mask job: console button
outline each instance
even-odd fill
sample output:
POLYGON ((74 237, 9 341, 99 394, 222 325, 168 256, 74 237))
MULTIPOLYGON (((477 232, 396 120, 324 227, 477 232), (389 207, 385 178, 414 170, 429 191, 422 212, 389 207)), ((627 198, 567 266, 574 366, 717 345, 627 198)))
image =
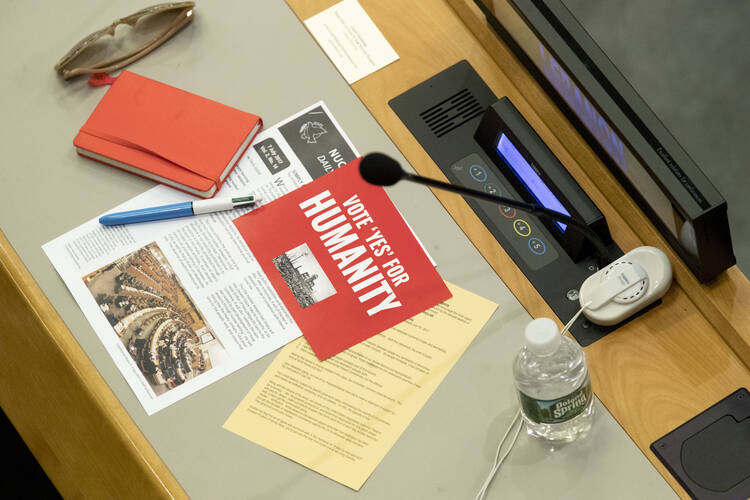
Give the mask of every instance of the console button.
POLYGON ((499 187, 498 187, 493 183, 489 182, 485 184, 484 184, 483 188, 486 193, 493 195, 500 196, 501 194, 499 187))
POLYGON ((528 245, 531 252, 536 255, 543 255, 546 251, 546 246, 543 241, 538 238, 534 237, 528 240, 528 245))
POLYGON ((522 219, 516 219, 513 223, 513 227, 516 233, 523 237, 528 237, 531 233, 531 229, 527 222, 522 219))
POLYGON ((514 208, 503 205, 499 205, 499 210, 504 217, 511 219, 515 217, 516 215, 516 209, 514 208))
POLYGON ((478 164, 474 164, 469 167, 469 171, 472 178, 476 181, 482 183, 487 180, 487 173, 484 167, 478 164))

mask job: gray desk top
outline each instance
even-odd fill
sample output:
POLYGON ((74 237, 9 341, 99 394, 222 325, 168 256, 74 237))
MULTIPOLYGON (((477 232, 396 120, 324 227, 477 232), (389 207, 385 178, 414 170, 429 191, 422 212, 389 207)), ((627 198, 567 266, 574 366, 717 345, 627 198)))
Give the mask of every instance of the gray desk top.
MULTIPOLYGON (((441 384, 358 494, 353 491, 224 430, 220 426, 274 357, 270 355, 148 418, 40 248, 42 244, 151 186, 148 181, 76 156, 71 142, 105 90, 88 88, 84 79, 65 84, 54 75, 51 65, 80 37, 135 9, 123 0, 103 3, 66 2, 65 8, 51 5, 41 8, 32 2, 7 2, 0 20, 0 36, 5 74, 0 83, 4 116, 0 126, 4 156, 0 176, 4 196, 0 202, 0 227, 107 383, 189 495, 194 498, 472 498, 486 476, 498 440, 517 408, 509 366, 521 342, 522 328, 530 317, 428 190, 402 185, 388 191, 436 260, 443 277, 501 304, 496 314, 441 384)), ((283 2, 235 1, 198 3, 195 21, 168 43, 129 68, 144 75, 261 115, 269 125, 322 98, 361 151, 381 150, 403 160, 398 151, 283 2)), ((666 498, 675 494, 599 402, 595 424, 587 439, 553 450, 523 435, 490 489, 488 498, 666 498)))

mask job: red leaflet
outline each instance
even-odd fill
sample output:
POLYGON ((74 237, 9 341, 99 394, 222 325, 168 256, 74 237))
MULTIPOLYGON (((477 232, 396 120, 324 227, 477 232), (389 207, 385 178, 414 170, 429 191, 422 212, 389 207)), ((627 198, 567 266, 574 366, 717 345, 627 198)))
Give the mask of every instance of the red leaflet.
POLYGON ((359 159, 235 220, 236 226, 319 359, 334 355, 449 298, 451 294, 383 188, 365 183, 358 173, 359 159))

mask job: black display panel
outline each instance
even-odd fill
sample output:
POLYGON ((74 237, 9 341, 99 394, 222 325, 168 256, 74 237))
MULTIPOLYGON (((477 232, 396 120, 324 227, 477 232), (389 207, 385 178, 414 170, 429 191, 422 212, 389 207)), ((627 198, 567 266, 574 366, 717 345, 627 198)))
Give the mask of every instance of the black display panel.
MULTIPOLYGON (((605 218, 567 170, 523 117, 508 98, 504 97, 491 105, 485 113, 474 135, 476 141, 526 202, 533 203, 580 220, 596 234, 604 246, 612 241, 605 218)), ((575 263, 594 254, 594 245, 578 230, 563 223, 545 218, 540 220, 564 249, 575 263)), ((607 256, 601 256, 604 261, 607 256)))
MULTIPOLYGON (((611 239, 603 216, 557 159, 507 98, 498 99, 467 61, 461 61, 389 101, 392 108, 451 183, 496 194, 520 201, 535 196, 532 189, 519 180, 509 163, 520 164, 518 159, 508 159, 512 155, 506 151, 504 160, 499 149, 503 134, 512 141, 513 146, 566 209, 602 237, 608 254, 613 258, 621 256, 622 252, 611 239)), ((597 271, 599 258, 594 251, 573 257, 560 235, 580 236, 569 225, 564 232, 555 222, 542 221, 534 215, 490 202, 470 197, 463 198, 559 318, 565 322, 579 310, 578 288, 584 280, 597 271)), ((595 342, 622 325, 598 326, 580 316, 569 331, 583 347, 595 342)), ((641 313, 662 302, 658 300, 641 313)))
POLYGON ((653 222, 700 281, 707 282, 735 263, 728 223, 726 202, 698 167, 572 15, 559 0, 474 0, 486 16, 489 24, 549 94, 653 222))

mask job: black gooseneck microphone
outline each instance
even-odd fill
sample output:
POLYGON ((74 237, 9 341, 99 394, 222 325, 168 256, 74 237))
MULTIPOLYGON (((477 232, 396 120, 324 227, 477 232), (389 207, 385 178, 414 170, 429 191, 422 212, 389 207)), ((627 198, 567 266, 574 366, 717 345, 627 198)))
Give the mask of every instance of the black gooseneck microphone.
POLYGON ((466 196, 477 198, 519 209, 538 216, 567 224, 582 233, 595 247, 599 262, 599 267, 603 267, 614 260, 601 239, 593 230, 578 220, 542 206, 506 198, 480 191, 409 173, 403 170, 398 162, 385 154, 375 152, 364 156, 360 163, 360 174, 365 181, 371 184, 382 186, 388 186, 396 184, 399 180, 405 180, 456 193, 466 196))

